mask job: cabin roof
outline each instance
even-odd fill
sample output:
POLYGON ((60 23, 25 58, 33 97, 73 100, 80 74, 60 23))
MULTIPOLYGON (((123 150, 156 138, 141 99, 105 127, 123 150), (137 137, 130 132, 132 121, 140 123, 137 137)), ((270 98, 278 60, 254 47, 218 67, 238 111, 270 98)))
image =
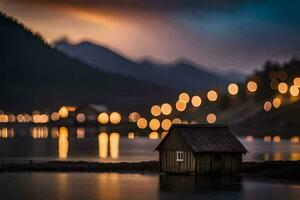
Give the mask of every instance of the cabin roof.
POLYGON ((195 125, 173 125, 170 129, 168 134, 161 142, 156 148, 155 150, 159 150, 164 141, 168 138, 168 135, 175 131, 180 134, 194 152, 235 152, 246 153, 248 152, 238 139, 232 134, 227 126, 219 125, 204 125, 199 124, 195 125))

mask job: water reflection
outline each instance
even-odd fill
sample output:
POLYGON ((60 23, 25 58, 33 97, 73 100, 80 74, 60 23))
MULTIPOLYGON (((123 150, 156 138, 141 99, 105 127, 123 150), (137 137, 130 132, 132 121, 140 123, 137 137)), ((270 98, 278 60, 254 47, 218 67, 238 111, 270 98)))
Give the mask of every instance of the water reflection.
POLYGON ((48 136, 48 127, 46 126, 35 126, 37 127, 33 127, 31 131, 32 138, 35 139, 46 139, 48 136))
POLYGON ((77 128, 77 132, 76 130, 77 135, 77 139, 84 139, 85 137, 85 128, 79 127, 81 128, 77 128))
POLYGON ((3 127, 1 128, 0 129, 0 138, 4 138, 5 139, 10 138, 14 138, 14 129, 12 128, 3 127))
POLYGON ((117 159, 119 156, 119 150, 120 134, 118 133, 111 133, 110 136, 110 157, 113 159, 117 159))
POLYGON ((108 156, 108 134, 104 132, 100 133, 98 136, 99 152, 99 158, 107 158, 108 156))
POLYGON ((68 139, 68 129, 65 127, 60 127, 59 132, 58 146, 59 158, 62 159, 66 159, 68 156, 68 146, 69 148, 68 139))

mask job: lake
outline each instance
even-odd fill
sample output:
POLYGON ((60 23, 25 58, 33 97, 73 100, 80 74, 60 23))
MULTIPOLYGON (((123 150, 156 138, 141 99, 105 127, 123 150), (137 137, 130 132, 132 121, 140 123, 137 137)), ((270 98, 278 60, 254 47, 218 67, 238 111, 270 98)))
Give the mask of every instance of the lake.
POLYGON ((295 183, 282 183, 252 179, 242 178, 220 178, 208 179, 203 177, 195 178, 195 176, 165 176, 141 174, 98 173, 9 173, 5 174, 0 174, 0 185, 1 199, 14 200, 24 199, 33 200, 63 200, 67 199, 78 200, 117 200, 124 199, 137 200, 164 199, 168 200, 181 199, 270 199, 274 200, 279 199, 299 199, 300 193, 300 185, 295 183))
MULTIPOLYGON (((145 132, 141 133, 128 130, 109 130, 104 127, 96 128, 73 127, 69 128, 63 127, 59 128, 55 127, 39 126, 34 127, 16 127, 14 128, 0 127, 0 163, 11 162, 27 162, 31 160, 37 161, 62 160, 104 162, 118 162, 123 161, 130 162, 154 160, 158 160, 158 154, 153 151, 160 141, 168 133, 164 132, 153 132, 149 133, 145 132)), ((244 157, 244 161, 284 160, 300 160, 300 151, 299 136, 296 135, 290 138, 284 138, 277 136, 262 135, 259 139, 250 135, 237 138, 243 143, 250 153, 244 157)))

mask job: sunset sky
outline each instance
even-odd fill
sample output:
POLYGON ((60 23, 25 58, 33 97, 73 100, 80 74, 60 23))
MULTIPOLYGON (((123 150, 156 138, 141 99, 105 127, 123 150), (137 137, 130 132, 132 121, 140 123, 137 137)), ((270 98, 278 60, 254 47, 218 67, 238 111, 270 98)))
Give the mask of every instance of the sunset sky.
POLYGON ((65 0, 0 0, 0 10, 11 16, 15 17, 33 30, 40 33, 47 41, 51 42, 66 36, 71 42, 79 42, 83 40, 88 40, 113 49, 133 59, 140 60, 146 57, 152 58, 162 62, 171 62, 184 57, 189 59, 212 70, 227 71, 232 69, 247 73, 262 66, 265 61, 269 59, 281 61, 300 55, 300 17, 298 13, 300 4, 298 0, 288 0, 284 1, 278 0, 227 0, 214 0, 210 1, 204 0, 148 0, 65 0))

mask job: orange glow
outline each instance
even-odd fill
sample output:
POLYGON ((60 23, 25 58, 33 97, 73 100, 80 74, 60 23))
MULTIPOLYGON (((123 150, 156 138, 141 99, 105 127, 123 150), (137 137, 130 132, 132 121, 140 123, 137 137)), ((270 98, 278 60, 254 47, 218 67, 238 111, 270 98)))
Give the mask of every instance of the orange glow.
POLYGON ((293 138, 292 136, 290 140, 291 142, 291 143, 295 144, 299 144, 300 143, 300 139, 299 136, 293 136, 293 138))
POLYGON ((84 139, 85 137, 85 128, 79 127, 81 128, 77 128, 76 135, 77 133, 77 139, 84 139))
POLYGON ((104 132, 100 133, 98 136, 99 152, 99 158, 107 158, 108 156, 108 134, 104 132))
POLYGON ((59 119, 59 114, 57 112, 53 112, 53 114, 52 112, 50 117, 52 121, 58 121, 59 119))
POLYGON ((161 127, 162 125, 162 129, 167 130, 169 130, 172 124, 171 120, 167 119, 164 119, 162 122, 161 127))
POLYGON ((233 83, 232 83, 228 85, 228 90, 229 94, 233 95, 237 95, 239 90, 239 88, 237 84, 233 83))
POLYGON ((181 100, 178 100, 176 103, 175 108, 176 106, 176 108, 179 112, 183 112, 186 108, 186 103, 181 100))
POLYGON ((159 116, 161 114, 161 110, 160 106, 157 105, 153 105, 151 108, 151 114, 154 116, 159 116))
POLYGON ((186 92, 182 92, 179 96, 179 98, 178 99, 185 103, 188 103, 190 101, 190 97, 186 92))
POLYGON ((299 90, 297 86, 293 85, 291 86, 289 91, 290 91, 291 96, 294 96, 295 97, 299 95, 299 90))
POLYGON ((110 136, 109 141, 110 139, 110 157, 113 159, 117 159, 119 156, 119 145, 120 137, 119 133, 111 133, 110 136))
POLYGON ((217 92, 213 90, 211 90, 207 93, 207 97, 209 101, 213 102, 217 100, 218 96, 217 92))
POLYGON ((164 103, 161 107, 161 112, 165 115, 170 115, 172 111, 172 108, 170 104, 166 103, 164 103))
POLYGON ((247 138, 245 138, 247 142, 253 142, 254 140, 253 136, 249 135, 247 136, 245 137, 247 138))
POLYGON ((160 127, 160 121, 157 119, 153 119, 149 122, 149 126, 151 130, 155 131, 159 129, 160 127))
POLYGON ((61 119, 62 118, 67 118, 69 114, 69 113, 68 109, 64 106, 59 109, 58 113, 61 119))
POLYGON ((103 112, 99 114, 97 119, 100 124, 107 124, 109 121, 109 115, 107 113, 103 112))
POLYGON ((280 143, 281 141, 281 137, 279 136, 274 136, 273 141, 276 143, 280 143))
POLYGON ((253 92, 252 93, 257 91, 257 83, 253 81, 249 81, 247 84, 247 88, 249 92, 253 92))
POLYGON ((135 134, 133 132, 129 132, 128 135, 128 139, 132 140, 133 139, 135 138, 135 134))
POLYGON ((78 113, 76 116, 76 120, 81 123, 85 122, 85 120, 86 118, 84 113, 78 113))
POLYGON ((149 139, 155 140, 159 138, 159 136, 158 132, 151 132, 149 135, 149 139))
POLYGON ((207 122, 210 124, 212 124, 216 122, 217 118, 215 114, 213 113, 209 113, 207 116, 207 122))
POLYGON ((295 86, 300 87, 300 77, 295 77, 297 78, 294 78, 293 82, 295 86))
POLYGON ((121 114, 117 112, 112 112, 110 115, 110 122, 113 124, 119 124, 121 121, 121 114))
POLYGON ((58 146, 59 158, 62 159, 66 159, 68 156, 68 129, 65 127, 60 127, 59 130, 59 139, 58 146))
POLYGON ((264 142, 271 142, 272 140, 271 136, 264 136, 264 142))
POLYGON ((5 138, 3 139, 9 138, 13 138, 14 136, 14 129, 12 128, 11 128, 4 127, 0 128, 0 138, 5 138))
POLYGON ((288 85, 284 82, 280 82, 282 83, 279 83, 278 87, 278 91, 282 94, 283 94, 287 93, 288 89, 288 85))
POLYGON ((196 95, 192 97, 191 102, 194 107, 200 107, 202 102, 201 97, 196 95))
POLYGON ((75 112, 76 111, 76 107, 74 106, 66 106, 66 109, 70 112, 75 112))
POLYGON ((3 114, 1 114, 0 117, 0 123, 5 123, 9 122, 9 117, 7 115, 3 114))
POLYGON ((172 124, 181 124, 181 122, 182 122, 180 118, 175 118, 172 120, 172 124))
POLYGON ((273 107, 275 108, 279 108, 281 106, 281 102, 282 103, 280 98, 277 97, 273 99, 273 107))
POLYGON ((103 132, 98 135, 98 149, 99 147, 98 154, 99 158, 103 158, 104 159, 108 157, 108 134, 104 132, 103 132))
POLYGON ((12 114, 8 115, 8 121, 11 122, 15 122, 16 121, 16 117, 12 114))
POLYGON ((32 133, 32 138, 35 139, 44 139, 48 137, 48 128, 45 126, 36 126, 38 127, 33 127, 32 131, 31 135, 32 133))
POLYGON ((139 113, 137 112, 133 112, 129 114, 129 118, 128 116, 130 122, 137 122, 137 120, 141 117, 139 113))
POLYGON ((137 124, 138 128, 143 129, 145 129, 147 127, 148 123, 146 119, 144 118, 140 118, 139 120, 138 118, 137 124))
POLYGON ((52 129, 51 127, 51 137, 53 138, 57 138, 59 134, 58 128, 57 127, 53 127, 52 129))
POLYGON ((270 111, 272 107, 272 103, 270 101, 266 101, 264 104, 264 109, 266 112, 270 111))
POLYGON ((24 122, 24 120, 25 120, 23 115, 22 114, 18 114, 17 117, 17 121, 20 123, 24 122))

